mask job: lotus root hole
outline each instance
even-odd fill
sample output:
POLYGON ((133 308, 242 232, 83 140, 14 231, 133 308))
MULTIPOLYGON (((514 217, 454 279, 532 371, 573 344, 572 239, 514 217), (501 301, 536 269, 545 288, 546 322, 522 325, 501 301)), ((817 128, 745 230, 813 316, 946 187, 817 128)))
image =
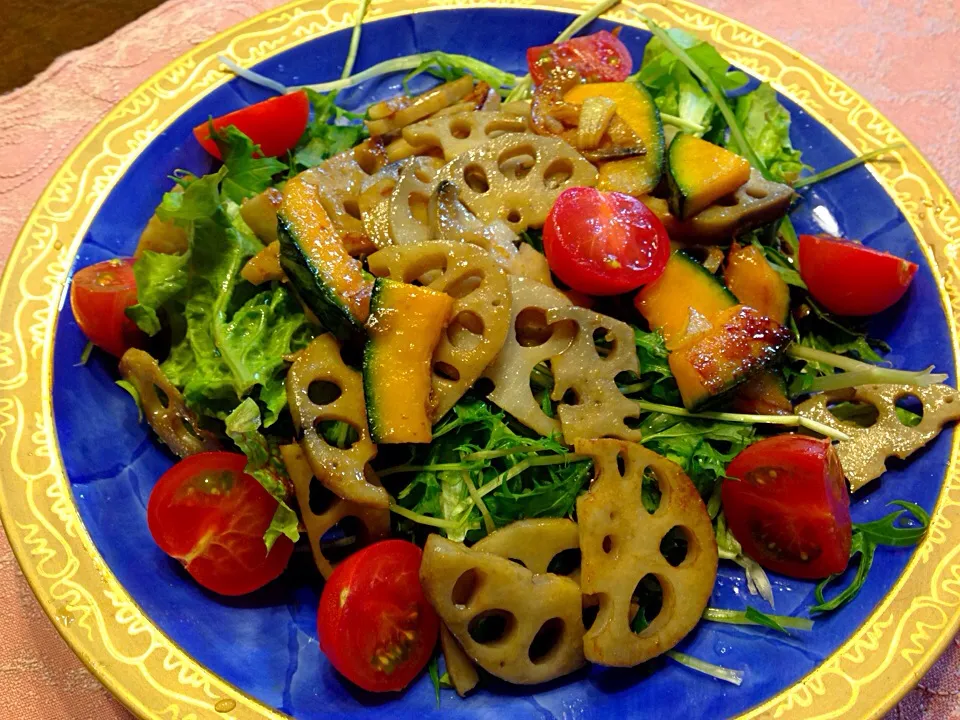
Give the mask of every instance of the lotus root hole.
POLYGON ((470 122, 464 118, 457 118, 450 123, 449 130, 450 134, 457 139, 466 139, 472 134, 473 128, 470 122))
POLYGON ((433 365, 433 373, 441 378, 454 382, 458 382, 460 378, 460 374, 456 367, 443 361, 436 361, 433 365))
POLYGON ((582 596, 582 617, 584 628, 588 631, 596 621, 601 608, 601 595, 597 594, 591 594, 582 596))
POLYGON ((360 519, 354 516, 346 516, 324 534, 319 541, 320 551, 324 558, 332 565, 336 565, 365 544, 368 539, 368 533, 366 527, 360 519))
POLYGON ((322 484, 316 477, 312 477, 309 486, 309 509, 312 514, 316 516, 321 516, 328 512, 339 499, 337 495, 322 484))
MULTIPOLYGON (((924 408, 922 400, 915 394, 908 393, 898 398, 895 402, 896 407, 908 413, 918 416, 919 420, 923 420, 924 408)), ((917 424, 916 419, 912 419, 908 422, 909 415, 905 416, 898 413, 898 417, 903 424, 909 426, 917 424)))
POLYGON ((627 460, 626 453, 621 450, 617 455, 617 464, 618 472, 621 477, 626 477, 627 472, 626 468, 627 464, 627 460))
POLYGON ((314 428, 318 435, 329 445, 344 450, 350 449, 360 439, 360 433, 356 427, 350 423, 342 421, 318 419, 314 424, 314 428))
POLYGON ((476 193, 483 194, 489 191, 490 185, 486 172, 483 167, 474 163, 466 166, 463 171, 464 181, 468 187, 476 193))
POLYGON ((484 277, 484 273, 479 270, 471 270, 471 271, 457 278, 444 289, 444 292, 455 299, 461 299, 474 292, 483 283, 484 277))
POLYGON ((544 174, 544 184, 547 189, 554 190, 559 188, 569 181, 573 173, 573 166, 570 160, 566 158, 556 158, 548 165, 544 174))
POLYGON ((408 197, 408 203, 411 215, 419 224, 427 227, 431 226, 428 209, 429 205, 429 197, 425 194, 417 192, 411 192, 408 197))
POLYGON ((455 348, 465 351, 470 351, 477 347, 483 339, 484 325, 482 318, 471 311, 460 311, 448 325, 446 332, 449 341, 455 348))
POLYGON ((565 623, 561 618, 555 617, 546 621, 537 632, 532 641, 528 651, 529 660, 536 665, 546 662, 559 649, 565 630, 565 623))
POLYGON ((552 558, 547 567, 547 572, 550 573, 565 576, 569 576, 576 572, 580 567, 581 563, 581 552, 579 548, 569 548, 559 552, 552 558))
POLYGON ((715 204, 722 207, 736 207, 739 203, 739 199, 735 193, 730 193, 718 199, 715 204))
POLYGON ((325 380, 313 380, 308 387, 308 396, 311 402, 319 406, 329 405, 334 402, 341 396, 342 392, 341 388, 335 383, 325 380))
POLYGON ((641 499, 644 507, 648 513, 653 514, 659 509, 662 501, 663 487, 655 470, 648 466, 644 471, 642 479, 641 499))
POLYGON ((518 344, 523 347, 537 347, 546 343, 552 336, 553 330, 547 321, 545 312, 542 308, 528 307, 519 312, 514 323, 515 336, 518 344))
POLYGON ((752 198, 758 200, 766 198, 769 194, 766 190, 761 187, 757 187, 747 184, 744 189, 747 195, 752 198))
POLYGON ((571 406, 579 405, 581 401, 580 396, 574 388, 568 388, 565 392, 561 399, 561 403, 571 406))
POLYGON ((460 575, 453 587, 451 594, 451 600, 459 609, 466 609, 472 601, 479 587, 481 578, 479 571, 475 568, 471 568, 460 575))
POLYGON ((506 178, 520 180, 527 176, 536 164, 536 152, 532 145, 526 143, 504 150, 500 155, 497 161, 498 169, 506 178))
POLYGON ((494 609, 480 613, 472 618, 468 625, 468 633, 473 640, 482 645, 495 645, 505 643, 516 630, 517 622, 513 613, 503 609, 494 609))
POLYGON ((611 535, 606 535, 602 541, 602 549, 605 554, 612 554, 615 548, 615 538, 611 535))
POLYGON ((358 220, 361 220, 361 212, 356 198, 348 198, 343 201, 343 208, 346 214, 358 220))
POLYGON ((519 210, 515 209, 511 209, 506 216, 506 222, 513 224, 517 224, 521 222, 522 218, 522 214, 519 210))
POLYGON ((660 581, 655 575, 648 573, 641 578, 632 595, 629 610, 628 622, 633 632, 640 634, 650 626, 659 615, 663 606, 663 589, 660 581))
POLYGON ((695 554, 695 540, 690 532, 684 526, 673 526, 663 537, 659 546, 660 553, 671 566, 677 567, 683 564, 688 558, 692 559, 695 554))
POLYGON ((595 351, 600 358, 604 358, 612 352, 612 345, 613 335, 610 330, 602 327, 598 327, 593 332, 592 338, 595 351))
POLYGON ((864 401, 855 400, 847 402, 829 402, 826 409, 839 421, 852 423, 864 428, 868 428, 874 425, 879 417, 879 410, 874 404, 864 401))

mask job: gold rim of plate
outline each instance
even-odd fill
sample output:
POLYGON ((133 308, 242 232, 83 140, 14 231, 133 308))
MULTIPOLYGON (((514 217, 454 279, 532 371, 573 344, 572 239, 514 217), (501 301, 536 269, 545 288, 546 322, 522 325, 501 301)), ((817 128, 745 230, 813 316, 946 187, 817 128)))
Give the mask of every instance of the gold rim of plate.
MULTIPOLYGON (((215 57, 222 52, 247 67, 294 46, 351 25, 356 0, 296 0, 231 28, 188 52, 149 79, 112 110, 76 148, 50 182, 29 217, 10 256, 0 287, 0 517, 19 563, 40 604, 73 650, 107 688, 141 718, 225 717, 238 720, 287 717, 236 688, 194 661, 143 613, 103 561, 79 517, 59 451, 52 412, 52 352, 56 319, 71 263, 100 204, 134 160, 182 111, 230 79, 215 57)), ((743 718, 864 718, 881 716, 913 686, 938 657, 960 625, 960 598, 956 578, 960 564, 960 436, 954 431, 947 470, 928 534, 895 584, 862 625, 832 655, 799 682, 739 716, 743 718)), ((833 75, 777 41, 723 15, 686 2, 638 3, 628 0, 604 17, 626 25, 641 26, 631 8, 639 9, 666 26, 680 28, 712 42, 727 59, 777 88, 824 124, 854 152, 862 153, 897 141, 907 144, 887 162, 875 164, 870 170, 905 215, 934 271, 950 331, 956 369, 960 276, 960 216, 955 198, 923 157, 883 115, 833 75)), ((518 7, 579 13, 590 7, 590 0, 373 0, 367 19, 470 7, 518 7)))

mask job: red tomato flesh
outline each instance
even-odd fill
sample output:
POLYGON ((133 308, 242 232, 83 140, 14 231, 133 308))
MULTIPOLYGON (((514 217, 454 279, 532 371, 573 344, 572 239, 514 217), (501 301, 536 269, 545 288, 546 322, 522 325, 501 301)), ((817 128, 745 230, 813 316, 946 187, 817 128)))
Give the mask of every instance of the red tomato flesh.
POLYGON ((916 264, 885 252, 874 250, 854 242, 837 238, 801 234, 799 238, 799 253, 800 273, 814 299, 828 310, 837 314, 851 316, 866 316, 876 314, 894 305, 907 291, 918 268, 916 264))
POLYGON ((215 129, 220 130, 232 125, 249 137, 255 144, 260 146, 260 153, 264 156, 280 156, 294 147, 306 128, 309 116, 309 100, 305 91, 302 90, 269 99, 213 119, 196 126, 192 132, 205 150, 218 159, 222 159, 220 151, 210 134, 210 123, 215 129))
POLYGON ((624 44, 614 35, 606 31, 601 31, 593 34, 573 38, 564 42, 532 47, 527 50, 527 61, 530 74, 535 85, 540 85, 553 68, 559 67, 576 69, 585 82, 616 82, 625 80, 632 72, 632 57, 624 44))
POLYGON ((785 434, 764 439, 747 447, 730 464, 721 490, 723 507, 729 528, 746 553, 765 568, 794 578, 815 579, 844 571, 849 562, 851 541, 850 501, 839 460, 829 440, 822 440, 796 434, 785 434))
POLYGON ((614 295, 633 290, 658 278, 663 271, 670 254, 669 238, 660 220, 642 202, 628 195, 615 192, 601 192, 593 188, 577 187, 565 190, 554 203, 543 229, 543 246, 550 268, 561 280, 573 289, 589 295, 614 295))
POLYGON ((423 553, 418 546, 404 540, 385 540, 363 548, 336 567, 325 585, 319 605, 317 622, 320 648, 337 671, 359 687, 372 692, 399 691, 408 685, 424 668, 433 654, 439 631, 439 619, 422 592, 418 574, 423 553))
POLYGON ((145 336, 124 312, 126 308, 137 303, 137 291, 132 258, 123 258, 100 262, 81 269, 74 274, 71 285, 70 298, 71 307, 78 324, 91 343, 117 357, 122 356, 125 351, 144 342, 145 336))
POLYGON ((242 472, 248 459, 242 454, 216 451, 195 454, 183 459, 163 474, 151 493, 147 509, 148 525, 154 540, 162 550, 182 563, 189 574, 202 586, 219 594, 233 596, 245 594, 260 588, 280 575, 287 565, 294 546, 289 538, 282 536, 277 539, 268 554, 263 537, 279 504, 252 476, 242 472))

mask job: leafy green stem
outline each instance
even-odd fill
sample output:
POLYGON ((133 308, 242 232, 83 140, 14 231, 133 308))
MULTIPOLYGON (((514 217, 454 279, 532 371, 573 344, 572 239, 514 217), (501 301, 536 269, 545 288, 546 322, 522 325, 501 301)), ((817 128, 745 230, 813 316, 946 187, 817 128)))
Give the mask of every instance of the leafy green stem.
POLYGON ((699 135, 704 133, 708 128, 701 125, 685 119, 679 116, 661 112, 660 117, 663 123, 669 124, 681 130, 699 135))
POLYGON ((708 662, 681 652, 673 650, 669 650, 665 654, 672 659, 682 665, 715 678, 739 686, 743 683, 743 671, 732 669, 717 665, 708 662))
POLYGON ((767 614, 750 607, 745 610, 736 610, 707 607, 702 614, 703 619, 714 622, 741 625, 753 625, 769 627, 782 631, 789 629, 808 631, 813 630, 814 620, 789 616, 767 614))
POLYGON ((898 142, 878 148, 819 172, 799 179, 793 183, 794 189, 800 189, 817 183, 853 168, 871 161, 879 157, 904 147, 904 143, 898 142))
POLYGON ((355 17, 347 56, 341 76, 341 79, 348 78, 352 73, 358 51, 361 34, 361 28, 371 0, 360 0, 360 5, 355 17))
POLYGON ((911 371, 880 367, 841 355, 793 343, 787 350, 787 354, 793 358, 810 362, 821 363, 846 372, 815 378, 810 389, 814 391, 824 391, 869 384, 901 384, 921 387, 944 382, 948 377, 944 373, 933 373, 934 365, 922 371, 911 371))

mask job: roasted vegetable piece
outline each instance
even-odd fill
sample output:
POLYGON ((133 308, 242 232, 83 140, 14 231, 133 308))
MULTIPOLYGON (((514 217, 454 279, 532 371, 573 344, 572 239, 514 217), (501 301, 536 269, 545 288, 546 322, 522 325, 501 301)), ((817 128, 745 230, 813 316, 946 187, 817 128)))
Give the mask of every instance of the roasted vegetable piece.
POLYGON ((466 653, 482 668, 501 679, 517 684, 536 684, 569 674, 583 665, 583 630, 580 589, 576 582, 568 578, 550 574, 538 575, 510 560, 491 554, 470 549, 434 534, 428 537, 420 570, 420 579, 425 595, 466 653))
POLYGON ((281 191, 275 188, 268 188, 253 197, 244 200, 240 208, 240 215, 258 238, 266 245, 277 241, 277 215, 283 200, 283 195, 281 191))
POLYGON ((564 101, 576 105, 581 105, 590 97, 605 97, 616 103, 616 114, 639 139, 645 151, 642 156, 610 162, 611 167, 605 171, 608 165, 601 166, 599 189, 626 192, 632 195, 640 195, 651 192, 659 182, 663 171, 664 157, 664 137, 658 109, 648 91, 640 85, 628 82, 601 82, 577 85, 565 94, 564 101), (627 182, 615 180, 622 173, 630 178, 627 182))
POLYGON ((280 263, 280 246, 279 241, 273 241, 246 262, 240 273, 241 277, 254 285, 258 285, 268 282, 282 280, 286 278, 280 263))
POLYGON ((299 444, 280 445, 280 454, 294 487, 303 523, 307 531, 315 564, 325 579, 332 573, 334 566, 346 558, 348 554, 390 535, 390 518, 388 509, 361 505, 343 499, 335 495, 317 480, 299 444), (345 520, 354 522, 349 528, 357 532, 348 553, 341 547, 327 549, 322 542, 324 535, 332 528, 345 520))
POLYGON ((363 360, 364 390, 371 435, 376 443, 425 443, 431 440, 433 402, 431 389, 432 357, 449 319, 454 299, 445 293, 387 278, 377 278, 371 298, 371 313, 367 325, 368 337, 363 360))
POLYGON ((691 337, 671 352, 668 361, 678 385, 684 405, 689 410, 694 410, 752 377, 777 359, 792 340, 792 334, 788 328, 746 306, 738 305, 728 309, 715 318, 713 327, 691 337))
POLYGON ((740 302, 781 323, 786 323, 790 305, 790 291, 786 283, 767 261, 762 250, 754 245, 740 246, 736 242, 731 246, 724 272, 724 279, 729 289, 740 302))
POLYGON ((447 673, 458 695, 464 697, 475 688, 479 681, 479 675, 473 662, 461 647, 447 627, 441 621, 440 632, 441 647, 444 657, 447 673))
POLYGON ((723 197, 730 195, 750 179, 750 165, 746 159, 730 151, 689 134, 681 133, 675 137, 669 147, 667 164, 668 172, 667 178, 670 190, 669 205, 671 212, 682 221, 690 218, 723 197))
POLYGON ((570 445, 579 438, 617 437, 627 440, 640 440, 640 431, 626 426, 626 419, 637 419, 640 413, 639 406, 620 393, 615 380, 620 373, 640 374, 633 329, 626 323, 581 307, 564 307, 549 310, 546 314, 547 322, 553 324, 572 322, 576 327, 576 333, 572 343, 561 353, 550 358, 554 379, 552 399, 559 402, 557 409, 565 442, 570 445), (566 400, 567 392, 574 394, 572 400, 566 400))
POLYGON ((536 575, 550 572, 579 579, 579 531, 576 523, 568 518, 537 518, 516 521, 497 530, 483 538, 473 545, 474 550, 490 553, 519 562, 536 575), (574 552, 576 562, 568 567, 563 554, 574 552))
POLYGON ((852 439, 837 443, 837 453, 852 493, 885 473, 885 461, 891 457, 906 458, 936 437, 947 423, 960 418, 960 392, 945 385, 935 385, 924 387, 889 384, 885 385, 869 385, 819 393, 797 406, 795 412, 799 415, 815 420, 842 431, 852 439), (838 419, 830 410, 831 405, 844 401, 866 403, 876 408, 879 417, 868 427, 862 427, 854 423, 838 419), (909 397, 918 398, 922 405, 922 416, 920 422, 912 428, 902 423, 896 412, 897 401, 909 397))
POLYGON ((669 350, 676 347, 687 337, 689 325, 709 323, 724 310, 736 305, 736 299, 718 279, 690 255, 682 251, 675 251, 669 259, 663 272, 657 280, 639 291, 634 300, 635 307, 647 321, 651 329, 662 333, 669 350))
POLYGON ((315 477, 329 490, 339 497, 364 506, 387 508, 389 500, 386 491, 376 483, 370 481, 368 463, 376 454, 376 447, 371 440, 368 429, 361 374, 343 363, 338 345, 331 334, 324 334, 314 339, 297 357, 288 371, 286 387, 292 420, 300 438, 300 443, 315 477), (333 422, 347 423, 357 438, 350 447, 340 448, 329 443, 321 432, 324 425, 333 422), (316 403, 311 397, 311 386, 314 393, 325 391, 316 403))
POLYGON ((437 186, 430 199, 429 216, 437 239, 460 243, 465 242, 484 249, 506 267, 517 254, 516 244, 518 237, 504 221, 498 219, 485 223, 471 213, 459 199, 459 190, 455 184, 447 180, 442 180, 437 186))
POLYGON ((448 162, 464 152, 469 151, 495 137, 509 133, 530 133, 527 118, 502 112, 492 112, 480 111, 458 113, 433 117, 406 127, 403 132, 403 139, 415 148, 416 152, 423 153, 438 148, 442 151, 444 159, 448 162))
POLYGON ((570 322, 549 326, 545 316, 549 309, 570 306, 570 300, 558 290, 525 278, 510 276, 511 318, 508 332, 502 349, 483 374, 495 384, 488 398, 523 424, 544 436, 560 432, 560 421, 546 415, 531 392, 531 377, 535 366, 564 351, 572 341, 577 329, 570 322))
POLYGON ((793 413, 793 406, 786 393, 786 388, 784 380, 780 374, 772 370, 764 370, 738 387, 735 391, 733 399, 733 408, 736 412, 748 414, 775 415, 788 415, 793 413))
POLYGON ((361 263, 349 255, 321 203, 316 186, 307 181, 303 173, 286 183, 283 202, 277 218, 281 266, 302 300, 327 328, 343 342, 357 341, 363 334, 363 325, 369 313, 369 299, 372 283, 364 274, 361 263))
POLYGON ((649 195, 640 198, 662 221, 672 240, 694 243, 721 243, 727 241, 737 233, 772 221, 782 216, 788 208, 794 196, 794 191, 789 186, 764 179, 758 170, 752 169, 749 180, 734 192, 730 199, 731 205, 711 205, 686 221, 682 221, 671 213, 666 200, 649 195))
POLYGON ((579 497, 577 503, 582 560, 581 585, 584 595, 599 599, 599 614, 584 636, 584 654, 588 660, 604 665, 631 667, 657 656, 675 646, 698 623, 710 597, 716 576, 718 559, 714 528, 700 495, 687 475, 673 462, 637 444, 609 439, 577 441, 575 451, 593 457, 595 477, 588 491, 579 497), (636 587, 650 574, 662 588, 662 605, 657 615, 646 618, 648 625, 638 633, 630 627, 638 611, 632 606, 636 587), (679 534, 686 542, 686 553, 677 565, 670 563, 661 550, 661 542, 669 533, 679 534), (643 506, 642 497, 643 478, 648 472, 654 477, 661 494, 658 507, 652 514, 643 506))
POLYGON ((372 273, 411 283, 424 274, 430 274, 429 289, 455 297, 449 314, 450 324, 437 345, 432 357, 432 407, 431 420, 436 420, 449 411, 479 377, 500 351, 508 335, 511 304, 506 275, 493 256, 469 244, 461 243, 434 242, 385 249, 370 257, 368 264, 372 273))
POLYGON ((139 258, 145 250, 165 254, 178 254, 187 251, 189 243, 186 230, 172 221, 163 221, 156 215, 152 215, 140 236, 133 258, 139 258))
POLYGON ((120 375, 136 389, 146 419, 163 442, 177 455, 182 458, 200 452, 218 450, 220 446, 214 435, 200 426, 196 414, 189 410, 180 391, 167 379, 154 358, 144 351, 134 348, 126 351, 120 360, 119 367, 120 375), (165 397, 162 401, 161 392, 165 397))
POLYGON ((441 162, 433 157, 418 157, 410 160, 401 167, 398 182, 390 198, 389 215, 389 232, 394 244, 414 244, 427 242, 433 239, 435 234, 429 212, 430 199, 437 186, 436 175, 441 162))
POLYGON ((371 136, 386 135, 429 116, 459 101, 473 89, 473 78, 467 74, 457 79, 440 85, 412 98, 402 97, 375 104, 369 108, 367 126, 371 136))

